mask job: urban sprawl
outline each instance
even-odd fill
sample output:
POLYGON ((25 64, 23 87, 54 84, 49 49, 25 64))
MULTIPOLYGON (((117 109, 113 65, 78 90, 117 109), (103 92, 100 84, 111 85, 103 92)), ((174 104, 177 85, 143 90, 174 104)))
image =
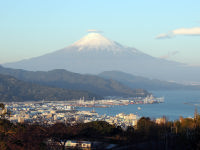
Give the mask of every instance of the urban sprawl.
MULTIPOLYGON (((84 100, 84 97, 77 101, 60 101, 52 102, 54 101, 26 102, 14 102, 6 103, 5 108, 4 112, 9 110, 12 115, 8 118, 11 122, 18 123, 25 123, 24 122, 33 124, 34 123, 50 125, 59 122, 74 124, 79 123, 85 123, 93 121, 105 121, 109 123, 109 124, 113 124, 117 126, 120 126, 125 129, 129 126, 133 126, 137 125, 138 118, 140 117, 136 114, 128 114, 120 113, 115 116, 100 115, 95 111, 95 107, 110 107, 113 105, 118 105, 141 104, 147 104, 160 103, 164 102, 164 97, 156 98, 151 95, 145 98, 122 99, 120 98, 111 99, 103 100, 96 100, 88 101, 84 100), (81 111, 77 109, 81 107, 93 107, 93 111, 81 111)), ((163 118, 158 118, 155 120, 159 123, 163 118)), ((140 109, 140 107, 137 108, 140 109)))

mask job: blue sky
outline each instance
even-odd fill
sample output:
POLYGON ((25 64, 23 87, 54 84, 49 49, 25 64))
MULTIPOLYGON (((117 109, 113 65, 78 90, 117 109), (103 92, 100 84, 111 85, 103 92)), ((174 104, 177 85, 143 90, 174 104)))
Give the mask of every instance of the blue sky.
POLYGON ((143 0, 139 1, 127 0, 122 1, 118 0, 61 0, 31 0, 33 1, 21 0, 18 1, 14 0, 0 0, 0 63, 10 62, 33 57, 39 56, 46 53, 52 52, 61 48, 65 47, 86 35, 88 29, 95 29, 103 31, 103 35, 124 45, 134 47, 146 53, 156 57, 162 57, 166 59, 182 62, 194 65, 200 65, 200 34, 198 30, 200 27, 200 0, 175 0, 162 1, 158 0, 145 1, 143 0))

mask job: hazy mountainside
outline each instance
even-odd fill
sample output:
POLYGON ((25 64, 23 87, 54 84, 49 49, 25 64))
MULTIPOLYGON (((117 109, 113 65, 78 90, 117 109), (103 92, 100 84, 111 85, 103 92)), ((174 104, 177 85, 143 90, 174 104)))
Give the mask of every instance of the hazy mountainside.
POLYGON ((189 82, 191 81, 200 82, 200 67, 193 67, 180 63, 150 56, 134 48, 127 47, 123 46, 116 42, 109 40, 98 33, 89 33, 89 34, 73 44, 67 47, 51 53, 41 56, 16 62, 4 64, 5 67, 17 68, 35 71, 45 71, 55 69, 65 69, 73 72, 82 73, 87 73, 96 74, 100 73, 104 71, 117 70, 125 72, 132 74, 136 74, 140 76, 143 76, 157 79, 166 80, 185 81, 189 82))
POLYGON ((83 97, 83 96, 87 99, 92 99, 94 96, 96 99, 100 99, 103 97, 97 95, 86 92, 80 91, 76 91, 63 89, 59 88, 55 88, 44 86, 34 84, 26 82, 21 81, 11 76, 5 75, 1 75, 0 73, 0 101, 25 101, 32 101, 47 100, 49 101, 54 100, 52 101, 61 100, 66 100, 79 99, 83 97))
POLYGON ((21 80, 39 84, 41 85, 45 85, 62 88, 74 90, 81 90, 88 91, 95 94, 103 96, 145 96, 149 93, 147 91, 140 89, 135 89, 135 90, 123 85, 120 83, 116 81, 109 79, 104 79, 100 77, 93 75, 82 75, 77 73, 73 73, 68 71, 59 69, 46 72, 42 71, 36 71, 36 72, 17 69, 13 69, 5 68, 0 66, 0 73, 2 74, 11 75, 21 80))
POLYGON ((172 82, 163 81, 155 79, 151 79, 144 77, 139 76, 135 76, 130 74, 118 71, 107 71, 100 73, 99 76, 104 78, 107 79, 112 79, 120 82, 132 88, 138 87, 136 88, 141 88, 149 90, 185 90, 183 89, 192 90, 200 90, 200 86, 192 86, 180 84, 172 82))

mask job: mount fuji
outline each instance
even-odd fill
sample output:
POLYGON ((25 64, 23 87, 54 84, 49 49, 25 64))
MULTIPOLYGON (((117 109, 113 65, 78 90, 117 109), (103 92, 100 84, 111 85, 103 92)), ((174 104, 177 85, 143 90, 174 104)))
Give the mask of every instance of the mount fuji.
POLYGON ((88 74, 97 74, 105 71, 109 71, 116 70, 126 72, 132 74, 163 80, 171 80, 179 82, 187 81, 200 82, 200 67, 192 67, 185 64, 173 61, 169 61, 165 59, 157 58, 144 53, 134 48, 124 46, 114 41, 107 39, 99 33, 93 32, 87 35, 78 41, 69 46, 51 53, 47 54, 37 57, 16 62, 8 63, 2 66, 13 68, 22 69, 33 71, 46 71, 54 69, 65 69, 72 72, 88 74))

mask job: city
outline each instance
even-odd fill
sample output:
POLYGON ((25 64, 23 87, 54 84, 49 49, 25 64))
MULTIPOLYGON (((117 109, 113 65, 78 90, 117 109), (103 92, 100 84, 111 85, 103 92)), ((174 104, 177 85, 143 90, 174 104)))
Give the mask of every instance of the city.
POLYGON ((37 123, 42 125, 45 124, 50 125, 54 124, 58 122, 66 123, 75 124, 79 122, 84 123, 95 121, 105 121, 112 125, 119 126, 125 129, 129 126, 136 126, 139 118, 138 114, 128 114, 120 113, 115 116, 101 115, 95 112, 95 108, 98 107, 102 108, 106 107, 110 107, 113 105, 119 105, 144 104, 163 103, 165 98, 156 98, 151 95, 144 98, 132 98, 131 100, 125 99, 111 99, 101 100, 94 100, 88 101, 84 100, 84 97, 79 100, 69 101, 50 101, 28 102, 14 102, 6 103, 4 112, 8 110, 10 111, 11 115, 8 119, 14 123, 28 123, 32 124, 37 123), (93 107, 93 111, 82 111, 75 109, 81 107, 93 107))
POLYGON ((148 150, 200 150, 200 43, 200 1, 194 1, 182 0, 181 2, 172 0, 164 1, 152 0, 148 1, 84 0, 61 0, 57 1, 51 0, 46 1, 42 0, 22 0, 18 1, 12 0, 2 1, 0 7, 0 110, 0 150, 148 150))

